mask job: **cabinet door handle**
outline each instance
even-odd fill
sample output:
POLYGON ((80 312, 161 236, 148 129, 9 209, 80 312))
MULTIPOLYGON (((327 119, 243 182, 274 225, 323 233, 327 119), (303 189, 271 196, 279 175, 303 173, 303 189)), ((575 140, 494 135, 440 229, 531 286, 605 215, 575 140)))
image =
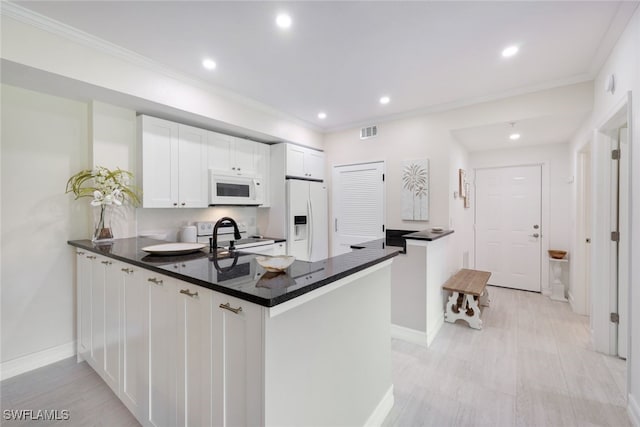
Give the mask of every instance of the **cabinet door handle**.
POLYGON ((234 167, 232 167, 232 170, 236 170, 236 168, 234 167))
POLYGON ((181 206, 185 206, 186 204, 187 203, 183 202, 182 201, 181 206))
POLYGON ((228 310, 236 314, 237 314, 240 312, 242 312, 242 307, 235 308, 231 307, 230 303, 226 303, 224 304, 220 304, 219 306, 220 308, 228 310))
POLYGON ((85 257, 88 259, 96 259, 96 256, 89 255, 85 257))
POLYGON ((238 167, 237 170, 240 171, 241 169, 242 168, 238 167))
POLYGON ((78 254, 80 256, 85 254, 85 252, 77 252, 77 256, 78 254))
POLYGON ((110 265, 113 263, 110 261, 101 261, 102 264, 106 265, 110 265))
POLYGON ((148 281, 158 285, 162 285, 164 281, 156 278, 148 278, 148 281))
POLYGON ((197 291, 192 293, 187 289, 182 289, 181 288, 180 293, 188 296, 193 298, 194 297, 198 297, 198 293, 197 291))
POLYGON ((127 268, 122 268, 121 271, 126 273, 129 274, 133 273, 134 270, 127 268))
POLYGON ((178 205, 176 201, 175 203, 174 201, 173 206, 177 206, 178 205))

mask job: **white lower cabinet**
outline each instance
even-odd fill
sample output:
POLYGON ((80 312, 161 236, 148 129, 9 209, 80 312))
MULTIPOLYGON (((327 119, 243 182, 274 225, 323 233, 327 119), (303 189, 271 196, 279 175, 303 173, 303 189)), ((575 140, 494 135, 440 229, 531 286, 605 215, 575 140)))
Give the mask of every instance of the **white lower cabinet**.
POLYGON ((217 426, 255 426, 264 424, 262 417, 263 386, 262 363, 263 358, 262 339, 262 308, 254 304, 219 293, 213 293, 213 375, 214 385, 213 389, 214 417, 213 424, 217 426))
POLYGON ((148 404, 148 390, 145 379, 148 366, 147 353, 147 324, 148 302, 148 288, 144 274, 146 270, 129 265, 119 263, 119 270, 122 275, 120 295, 120 317, 121 321, 120 350, 120 386, 118 395, 125 405, 136 417, 139 421, 143 420, 147 412, 148 404))
POLYGON ((91 257, 95 255, 78 249, 76 251, 77 259, 76 263, 77 297, 77 355, 78 361, 89 360, 91 348, 91 278, 92 268, 91 257))
POLYGON ((263 307, 135 266, 77 249, 78 311, 78 360, 85 359, 106 382, 141 423, 146 426, 242 426, 263 424, 263 367, 263 307))
POLYGON ((177 359, 177 426, 188 426, 192 427, 213 425, 212 408, 212 291, 186 282, 176 281, 177 320, 176 318, 177 334, 176 349, 178 350, 177 359))
POLYGON ((147 416, 143 423, 152 426, 201 426, 212 425, 211 402, 212 375, 211 292, 207 289, 158 274, 146 272, 148 287, 148 380, 149 400, 147 416))

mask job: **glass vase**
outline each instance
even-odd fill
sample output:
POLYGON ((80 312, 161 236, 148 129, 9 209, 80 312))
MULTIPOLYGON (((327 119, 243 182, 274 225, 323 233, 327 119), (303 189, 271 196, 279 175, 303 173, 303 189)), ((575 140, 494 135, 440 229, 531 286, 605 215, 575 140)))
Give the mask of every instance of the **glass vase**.
POLYGON ((113 234, 111 226, 111 222, 113 211, 113 207, 108 205, 102 205, 94 207, 94 229, 92 239, 92 241, 98 243, 105 242, 109 242, 113 240, 113 234))

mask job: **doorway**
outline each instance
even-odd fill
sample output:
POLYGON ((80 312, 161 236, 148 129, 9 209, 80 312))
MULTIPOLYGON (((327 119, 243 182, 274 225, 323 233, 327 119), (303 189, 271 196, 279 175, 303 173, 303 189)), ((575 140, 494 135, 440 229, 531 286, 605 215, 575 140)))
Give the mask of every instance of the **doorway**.
POLYGON ((543 236, 542 211, 542 165, 527 165, 481 169, 476 169, 475 174, 476 200, 475 213, 475 265, 477 269, 491 272, 490 284, 503 287, 537 292, 541 292, 541 244, 543 236))
POLYGON ((369 163, 334 166, 332 176, 332 209, 333 213, 332 236, 332 256, 334 256, 351 251, 351 245, 385 237, 384 224, 385 195, 384 190, 384 162, 373 162, 369 163))
POLYGON ((629 333, 630 227, 630 178, 632 165, 630 159, 630 136, 629 131, 631 94, 629 93, 618 105, 614 113, 605 120, 594 132, 594 142, 592 146, 592 198, 591 287, 592 340, 595 350, 626 359, 629 333))

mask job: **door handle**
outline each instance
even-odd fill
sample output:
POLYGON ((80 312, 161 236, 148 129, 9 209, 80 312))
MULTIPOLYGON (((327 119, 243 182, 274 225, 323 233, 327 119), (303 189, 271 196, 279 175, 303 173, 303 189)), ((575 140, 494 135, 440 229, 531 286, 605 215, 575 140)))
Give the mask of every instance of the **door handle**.
POLYGON ((334 229, 336 233, 338 230, 338 218, 335 218, 334 223, 334 229))
POLYGON ((189 289, 182 289, 181 288, 180 293, 186 295, 190 297, 196 297, 198 296, 198 292, 190 292, 189 289))
POLYGON ((237 308, 235 308, 231 307, 230 303, 228 301, 227 303, 219 305, 219 308, 225 309, 237 314, 240 312, 242 312, 242 307, 240 306, 237 308))
POLYGON ((531 235, 528 236, 532 237, 537 238, 541 236, 537 233, 535 233, 531 235))

